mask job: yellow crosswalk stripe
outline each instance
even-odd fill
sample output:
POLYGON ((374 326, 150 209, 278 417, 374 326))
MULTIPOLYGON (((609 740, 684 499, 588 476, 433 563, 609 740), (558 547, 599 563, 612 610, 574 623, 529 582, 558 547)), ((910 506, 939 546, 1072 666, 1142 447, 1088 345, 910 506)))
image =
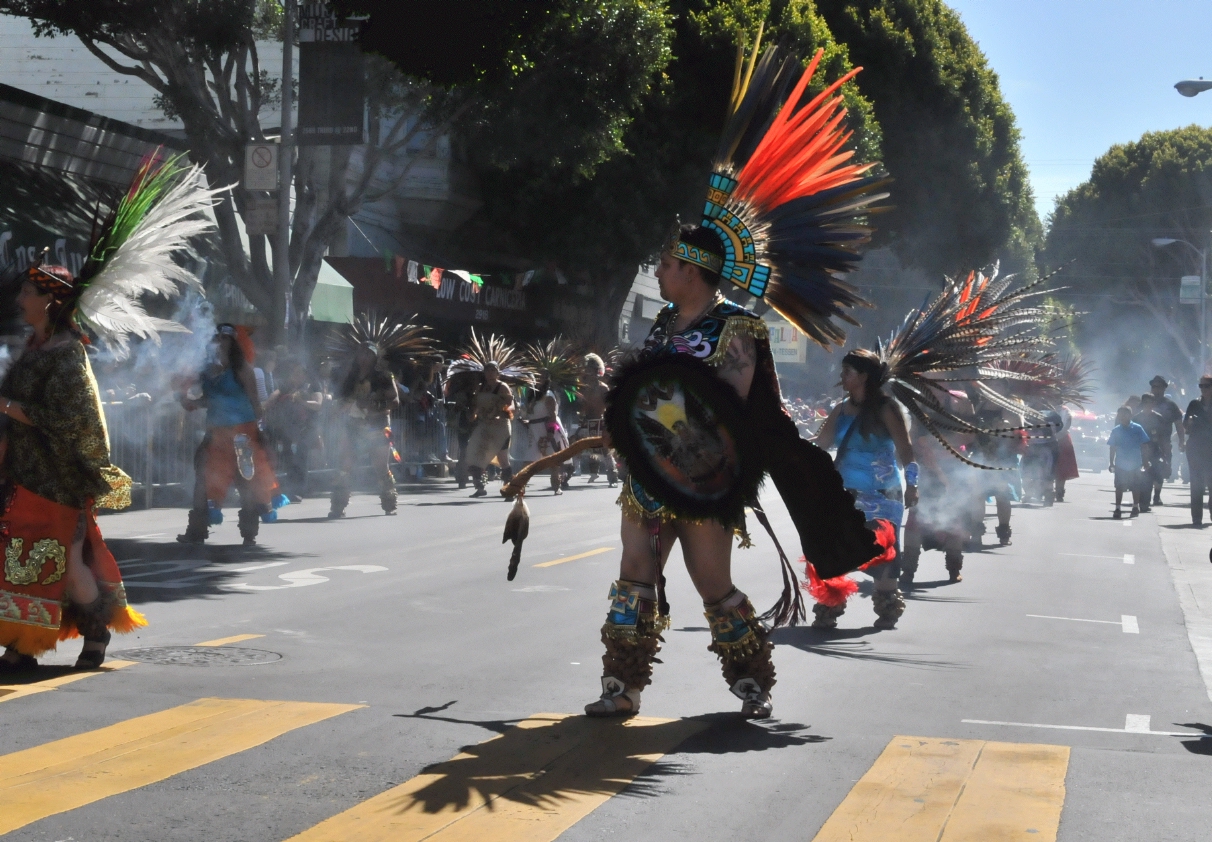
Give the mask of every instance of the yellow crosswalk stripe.
POLYGON ((107 660, 104 665, 96 670, 84 671, 75 671, 44 680, 22 684, 0 685, 0 703, 36 694, 55 690, 65 685, 96 675, 135 665, 134 661, 116 660, 107 660))
POLYGON ((481 743, 412 779, 327 820, 293 838, 290 842, 458 842, 546 842, 555 838, 628 785, 649 766, 692 735, 706 728, 705 722, 637 717, 627 720, 597 720, 565 714, 537 713, 494 739, 481 743))
POLYGON ((596 549, 546 562, 536 564, 532 567, 539 568, 546 568, 608 552, 616 548, 613 547, 603 547, 596 549))
POLYGON ((264 634, 242 634, 223 638, 201 642, 195 645, 201 647, 217 647, 264 637, 264 634))
POLYGON ((1065 746, 1022 744, 896 736, 821 828, 813 842, 977 842, 1027 841, 1055 842, 1064 800, 1069 748, 1065 746))
POLYGON ((363 706, 355 705, 208 698, 0 757, 0 835, 38 820, 162 780, 256 746, 293 730, 363 706))

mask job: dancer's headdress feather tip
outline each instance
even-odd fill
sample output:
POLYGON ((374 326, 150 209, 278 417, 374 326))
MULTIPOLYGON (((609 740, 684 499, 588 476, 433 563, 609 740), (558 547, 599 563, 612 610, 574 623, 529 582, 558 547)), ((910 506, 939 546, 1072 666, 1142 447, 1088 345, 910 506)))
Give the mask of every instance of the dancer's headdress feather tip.
POLYGON ((808 102, 804 96, 824 53, 820 50, 801 73, 799 61, 771 46, 759 55, 757 46, 747 61, 739 51, 729 115, 713 165, 701 226, 714 232, 722 243, 723 259, 677 239, 669 248, 674 257, 699 265, 763 300, 814 340, 827 347, 844 341, 845 332, 834 320, 857 324, 847 311, 868 303, 835 276, 854 269, 859 257, 856 250, 871 236, 861 219, 888 193, 880 191, 886 181, 864 175, 873 166, 848 163, 854 153, 846 148, 852 135, 845 127, 846 112, 839 91, 858 69, 837 80, 808 102))

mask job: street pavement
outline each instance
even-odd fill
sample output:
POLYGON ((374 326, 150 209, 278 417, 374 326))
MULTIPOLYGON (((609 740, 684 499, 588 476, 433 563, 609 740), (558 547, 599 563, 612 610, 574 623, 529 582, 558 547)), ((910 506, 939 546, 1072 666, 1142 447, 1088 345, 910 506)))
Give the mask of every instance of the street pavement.
MULTIPOLYGON (((114 640, 107 671, 71 673, 78 642, 66 642, 29 681, 0 687, 0 832, 6 840, 486 840, 930 840, 1207 840, 1212 755, 1212 709, 1205 667, 1212 667, 1212 529, 1191 530, 1182 486, 1166 487, 1167 505, 1134 519, 1111 520, 1110 476, 1104 471, 1070 483, 1067 502, 1049 508, 1015 507, 1013 544, 966 555, 963 582, 947 584, 941 552, 927 552, 897 630, 875 631, 867 583, 834 631, 778 630, 774 721, 744 722, 721 677, 698 601, 676 551, 668 569, 673 623, 638 720, 600 722, 575 715, 599 693, 600 633, 619 550, 616 492, 578 477, 563 497, 532 483, 530 535, 516 581, 504 578, 510 548, 499 543, 508 505, 498 499, 472 500, 445 481, 410 487, 395 518, 381 516, 375 496, 355 496, 345 520, 327 522, 322 498, 284 508, 254 551, 240 549, 233 509, 205 547, 175 544, 186 513, 162 509, 105 516, 100 523, 123 568, 132 602, 149 617, 146 630, 114 640)), ((758 528, 753 548, 734 553, 735 582, 764 610, 781 589, 776 552, 758 528)), ((784 547, 796 545, 789 518, 772 492, 766 502, 784 547)))

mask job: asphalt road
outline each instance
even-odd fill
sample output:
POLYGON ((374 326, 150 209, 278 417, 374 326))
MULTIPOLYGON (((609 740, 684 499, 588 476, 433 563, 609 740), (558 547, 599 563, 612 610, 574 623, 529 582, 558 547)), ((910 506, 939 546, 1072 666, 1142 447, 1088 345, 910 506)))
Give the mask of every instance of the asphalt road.
MULTIPOLYGON (((918 839, 1207 840, 1212 765, 1212 709, 1162 542, 1205 562, 1212 532, 1184 529, 1183 489, 1166 490, 1172 505, 1130 521, 1110 520, 1110 478, 1105 472, 1071 483, 1067 502, 1049 509, 1015 508, 1013 545, 966 556, 963 583, 948 585, 941 552, 927 552, 898 630, 875 631, 867 586, 832 633, 795 628, 777 631, 775 721, 743 723, 720 675, 698 601, 675 552, 668 579, 673 624, 639 721, 627 727, 572 716, 598 694, 601 625, 618 556, 616 492, 578 480, 562 498, 533 484, 531 534, 516 581, 507 583, 500 536, 508 505, 496 499, 472 500, 443 482, 402 496, 399 517, 382 517, 373 496, 355 496, 344 521, 326 521, 327 501, 316 499, 286 508, 255 550, 240 549, 233 513, 205 547, 177 545, 183 510, 136 511, 105 517, 101 526, 121 562, 132 600, 149 618, 150 627, 111 644, 113 669, 70 681, 78 643, 67 642, 26 685, 0 688, 0 831, 6 840, 123 840, 449 839, 516 840, 918 839)), ((755 531, 755 548, 734 553, 735 581, 764 609, 781 588, 776 555, 767 537, 755 531)), ((785 545, 795 544, 789 519, 774 498, 766 502, 785 545)))

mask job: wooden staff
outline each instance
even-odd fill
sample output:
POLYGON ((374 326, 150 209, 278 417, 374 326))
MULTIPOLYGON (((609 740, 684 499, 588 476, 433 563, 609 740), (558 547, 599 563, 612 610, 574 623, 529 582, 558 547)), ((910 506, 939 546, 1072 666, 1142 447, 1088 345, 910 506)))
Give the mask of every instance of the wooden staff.
POLYGON ((569 460, 583 451, 603 447, 604 443, 602 436, 594 436, 580 439, 564 449, 534 462, 517 472, 508 484, 504 484, 499 491, 507 499, 512 499, 524 490, 526 485, 532 476, 539 472, 548 471, 553 467, 569 460))

